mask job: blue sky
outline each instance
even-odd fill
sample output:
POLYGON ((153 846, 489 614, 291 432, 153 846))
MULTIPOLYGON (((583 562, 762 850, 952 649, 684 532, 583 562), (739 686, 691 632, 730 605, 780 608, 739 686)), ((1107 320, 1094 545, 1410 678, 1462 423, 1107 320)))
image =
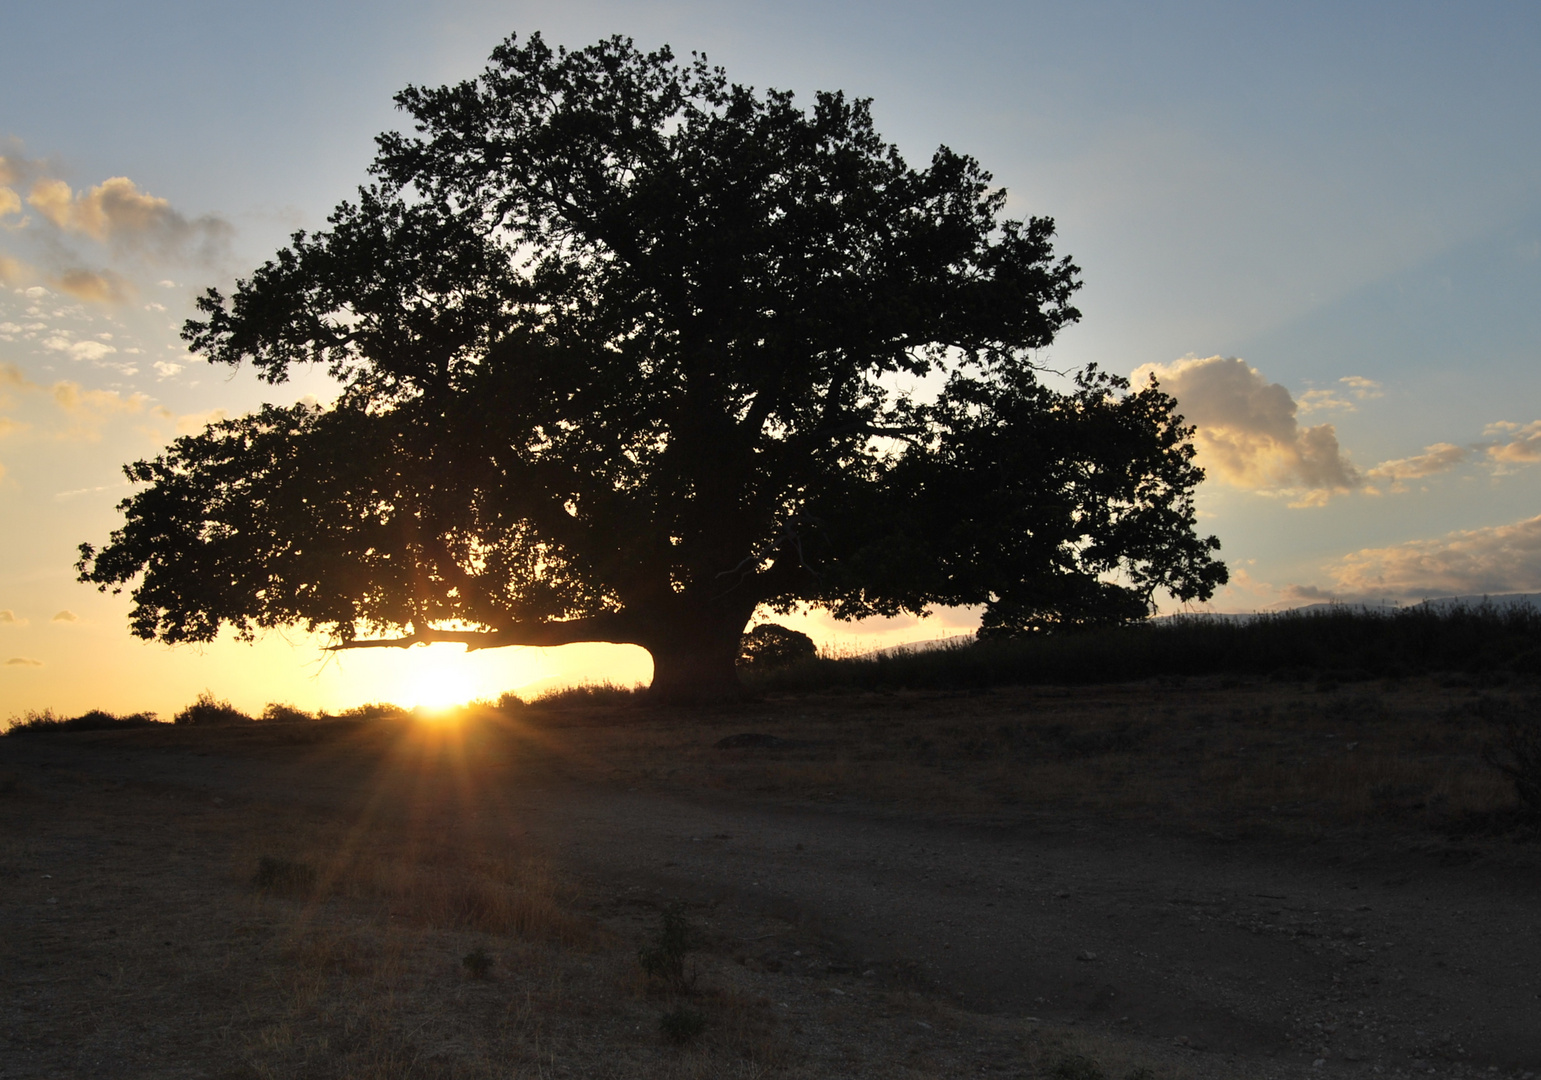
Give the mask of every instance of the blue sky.
MULTIPOLYGON (((1238 583, 1218 600, 1228 610, 1275 606, 1323 596, 1409 600, 1452 592, 1541 590, 1541 140, 1541 9, 1525 4, 827 4, 317 3, 51 3, 8 10, 0 51, 0 138, 15 204, 0 223, 0 717, 28 708, 172 708, 206 686, 249 706, 276 699, 336 707, 364 697, 431 697, 430 685, 480 693, 575 673, 645 676, 645 660, 631 653, 507 651, 458 660, 439 650, 326 665, 303 637, 190 651, 143 645, 127 637, 123 600, 100 597, 73 582, 73 545, 111 530, 121 465, 219 410, 240 412, 275 392, 186 358, 174 333, 196 293, 251 269, 298 227, 314 227, 363 179, 376 133, 397 123, 390 96, 407 83, 437 84, 474 75, 503 35, 541 30, 551 42, 579 47, 612 33, 707 54, 742 83, 872 96, 879 128, 917 164, 940 142, 977 156, 1011 192, 1013 212, 1056 217, 1062 247, 1084 268, 1083 323, 1066 332, 1046 360, 1160 375, 1196 424, 1211 479, 1202 490, 1203 527, 1220 535, 1238 583)), ((946 633, 957 618, 844 630, 812 618, 811 631, 845 646, 946 633)), ((285 392, 326 392, 318 381, 285 392)))

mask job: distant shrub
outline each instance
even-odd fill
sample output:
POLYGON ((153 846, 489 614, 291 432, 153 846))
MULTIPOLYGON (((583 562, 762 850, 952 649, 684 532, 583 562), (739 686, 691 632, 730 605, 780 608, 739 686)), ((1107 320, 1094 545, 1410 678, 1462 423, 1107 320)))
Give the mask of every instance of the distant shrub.
POLYGON ((347 709, 336 715, 340 718, 370 720, 386 719, 404 715, 408 711, 392 703, 379 702, 361 704, 347 709))
POLYGON ((306 896, 313 892, 317 883, 317 873, 314 867, 304 862, 265 855, 260 857, 252 879, 252 886, 262 892, 288 896, 306 896))
POLYGON ((495 964, 495 959, 484 946, 479 946, 462 958, 462 965, 471 977, 480 980, 488 979, 495 964))
POLYGON ((495 707, 498 711, 505 713, 516 713, 526 708, 527 703, 514 692, 504 692, 498 697, 495 707))
POLYGON ((153 725, 159 722, 155 713, 144 712, 119 716, 100 710, 93 710, 73 718, 57 717, 51 709, 40 711, 30 711, 19 717, 12 717, 3 734, 18 735, 63 731, 109 730, 153 725))
POLYGON ((763 623, 742 636, 740 654, 737 662, 739 666, 764 670, 788 666, 817 656, 817 649, 812 639, 807 634, 773 623, 763 623))
POLYGON ((308 721, 315 719, 314 715, 289 704, 275 702, 267 704, 260 716, 261 720, 267 722, 277 721, 281 722, 308 721))
POLYGON ((624 686, 605 681, 597 683, 587 683, 555 689, 544 693, 527 704, 531 707, 565 707, 591 705, 619 705, 632 703, 646 697, 646 687, 624 686))
POLYGON ((229 701, 216 699, 210 691, 203 691, 193 703, 177 713, 174 718, 175 724, 202 724, 206 725, 250 722, 252 718, 232 705, 229 701))

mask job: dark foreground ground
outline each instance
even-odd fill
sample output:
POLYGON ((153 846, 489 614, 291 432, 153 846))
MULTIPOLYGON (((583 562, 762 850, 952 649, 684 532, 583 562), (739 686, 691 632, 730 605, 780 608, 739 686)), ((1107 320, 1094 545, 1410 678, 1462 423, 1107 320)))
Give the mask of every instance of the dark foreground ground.
POLYGON ((1541 1068, 1541 842, 1512 818, 1509 789, 1481 760, 1485 717, 1524 689, 1411 682, 1343 687, 1260 683, 790 698, 725 712, 655 712, 633 707, 528 710, 463 720, 333 721, 0 738, 0 1077, 1013 1076, 1065 1077, 1529 1076, 1541 1068), (638 960, 675 902, 693 929, 683 983, 649 980, 638 960), (479 949, 494 960, 488 979, 474 978, 461 958, 479 949), (726 735, 774 735, 734 750, 715 746, 726 735))

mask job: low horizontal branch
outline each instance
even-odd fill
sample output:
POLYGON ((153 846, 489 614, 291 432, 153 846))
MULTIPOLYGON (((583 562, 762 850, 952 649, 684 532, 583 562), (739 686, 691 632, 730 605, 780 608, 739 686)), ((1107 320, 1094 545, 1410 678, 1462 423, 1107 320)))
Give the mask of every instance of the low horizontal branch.
POLYGON ((407 648, 415 645, 440 643, 463 644, 468 652, 482 649, 515 646, 549 647, 586 642, 637 644, 634 636, 620 617, 597 616, 570 620, 524 624, 484 631, 424 629, 399 637, 347 641, 328 647, 333 651, 372 648, 407 648))

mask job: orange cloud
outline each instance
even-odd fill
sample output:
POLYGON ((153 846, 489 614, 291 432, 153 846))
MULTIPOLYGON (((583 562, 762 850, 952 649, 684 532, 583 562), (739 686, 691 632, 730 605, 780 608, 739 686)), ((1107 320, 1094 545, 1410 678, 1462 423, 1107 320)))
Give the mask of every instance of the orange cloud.
POLYGON ((1236 488, 1294 498, 1293 506, 1320 505, 1334 496, 1363 486, 1362 476, 1340 449, 1333 424, 1302 427, 1297 420, 1298 405, 1285 387, 1269 381, 1239 358, 1214 356, 1141 366, 1132 376, 1137 385, 1153 377, 1176 399, 1185 418, 1196 427, 1195 443, 1201 463, 1211 476, 1236 488))
POLYGON ((1363 549, 1345 557, 1330 572, 1339 595, 1415 599, 1447 595, 1473 595, 1541 591, 1541 515, 1508 525, 1454 532, 1437 539, 1413 541, 1387 547, 1363 549))
POLYGON ((105 304, 126 302, 134 298, 135 290, 131 282, 112 271, 94 271, 75 268, 51 279, 51 283, 61 291, 85 301, 105 304))
POLYGON ((1422 454, 1384 462, 1367 471, 1367 476, 1372 479, 1391 483, 1393 492, 1405 490, 1404 481, 1423 478, 1448 471, 1463 463, 1471 454, 1467 448, 1443 442, 1427 446, 1422 454))
POLYGON ((172 208, 168 200, 141 191, 133 181, 120 175, 78 194, 64 180, 43 177, 33 184, 26 201, 56 228, 124 249, 138 250, 163 258, 195 257, 206 261, 220 254, 232 231, 228 223, 210 215, 191 221, 172 208))
POLYGON ((1506 440, 1486 446, 1486 453, 1493 460, 1501 464, 1527 464, 1541 461, 1541 420, 1524 425, 1507 422, 1500 422, 1488 426, 1484 434, 1505 436, 1506 440))

